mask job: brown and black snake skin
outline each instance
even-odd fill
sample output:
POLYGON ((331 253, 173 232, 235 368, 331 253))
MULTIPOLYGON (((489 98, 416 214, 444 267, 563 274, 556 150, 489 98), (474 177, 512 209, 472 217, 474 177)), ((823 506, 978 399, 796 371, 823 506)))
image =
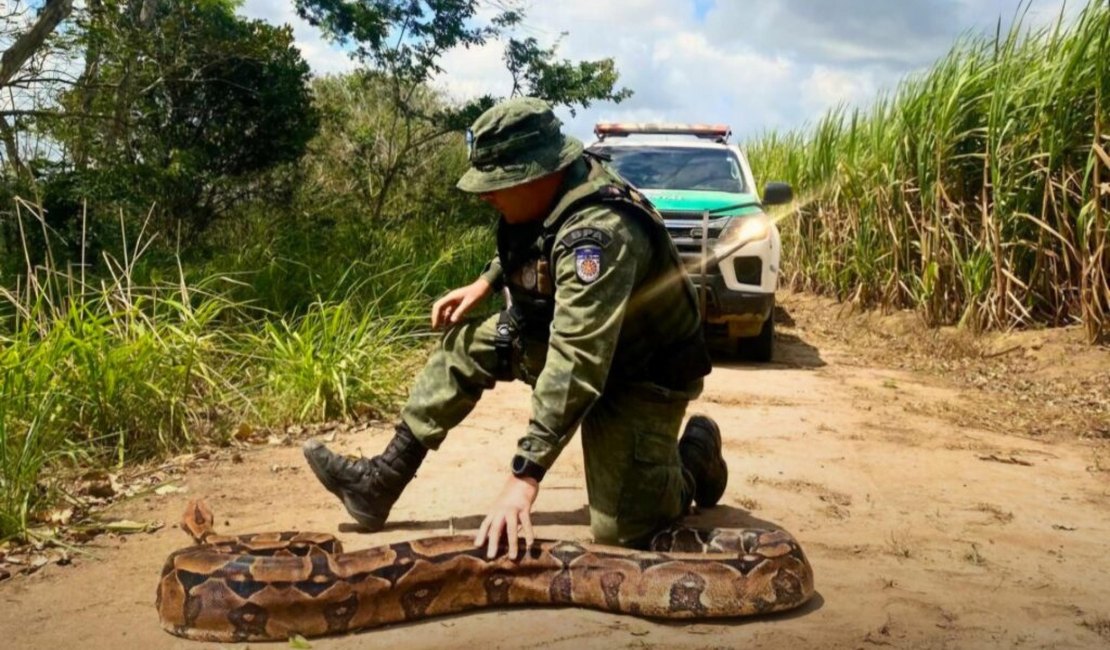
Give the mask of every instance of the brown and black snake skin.
POLYGON ((782 611, 802 606, 814 593, 813 570, 795 539, 786 532, 755 529, 699 529, 676 527, 656 535, 649 551, 541 539, 519 559, 485 559, 485 548, 475 548, 470 536, 432 537, 345 553, 332 535, 303 532, 283 532, 225 536, 212 533, 212 514, 202 501, 190 501, 182 525, 198 544, 171 553, 164 566, 157 594, 157 608, 164 630, 189 639, 224 642, 283 640, 299 633, 305 637, 350 632, 387 624, 476 609, 521 605, 568 605, 639 616, 672 619, 731 618, 782 611))

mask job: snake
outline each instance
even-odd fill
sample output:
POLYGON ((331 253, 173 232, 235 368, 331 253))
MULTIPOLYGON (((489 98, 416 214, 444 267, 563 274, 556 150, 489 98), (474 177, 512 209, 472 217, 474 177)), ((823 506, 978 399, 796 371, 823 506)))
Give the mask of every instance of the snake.
POLYGON ((186 639, 220 642, 266 641, 340 634, 472 610, 516 606, 574 606, 648 618, 697 620, 724 619, 780 612, 800 607, 815 594, 813 569, 795 538, 783 530, 747 528, 697 528, 675 525, 654 535, 646 551, 574 541, 538 539, 511 558, 504 552, 489 560, 468 535, 432 536, 344 553, 338 538, 324 533, 289 531, 233 535, 215 534, 213 513, 202 500, 189 501, 180 525, 196 543, 171 553, 164 564, 157 590, 156 606, 163 630, 186 639))

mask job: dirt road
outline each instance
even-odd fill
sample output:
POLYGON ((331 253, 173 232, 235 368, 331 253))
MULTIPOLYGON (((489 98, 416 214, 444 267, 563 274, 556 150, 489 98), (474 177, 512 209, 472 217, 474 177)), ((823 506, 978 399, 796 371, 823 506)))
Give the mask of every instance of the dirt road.
MULTIPOLYGON (((778 362, 767 366, 723 365, 714 371, 695 410, 716 417, 724 430, 731 481, 722 506, 697 516, 697 523, 733 527, 773 522, 800 539, 815 568, 819 597, 800 613, 729 624, 667 624, 568 608, 494 611, 443 618, 339 638, 312 640, 312 648, 580 647, 911 648, 1046 647, 1059 648, 1104 647, 1110 644, 1110 473, 1103 459, 1104 441, 1074 439, 1050 441, 958 426, 949 414, 990 407, 988 396, 958 390, 936 375, 862 364, 859 349, 813 334, 800 320, 778 340, 778 362)), ((188 496, 206 497, 216 512, 220 531, 237 532, 298 528, 339 533, 348 550, 426 535, 473 530, 504 479, 504 468, 528 415, 527 391, 521 386, 505 386, 488 395, 476 413, 434 454, 394 510, 394 523, 382 534, 364 535, 346 530, 344 512, 304 468, 298 446, 267 446, 243 452, 239 463, 224 454, 174 480, 187 492, 145 497, 117 506, 112 514, 139 520, 176 521, 188 496)), ((91 557, 0 583, 0 645, 11 648, 187 648, 220 647, 177 639, 160 630, 153 606, 155 584, 165 555, 188 542, 173 524, 154 533, 96 540, 91 557)), ((573 443, 543 484, 534 518, 543 537, 583 539, 589 534, 580 450, 573 443)), ((342 448, 376 454, 390 435, 385 427, 337 437, 342 448)))

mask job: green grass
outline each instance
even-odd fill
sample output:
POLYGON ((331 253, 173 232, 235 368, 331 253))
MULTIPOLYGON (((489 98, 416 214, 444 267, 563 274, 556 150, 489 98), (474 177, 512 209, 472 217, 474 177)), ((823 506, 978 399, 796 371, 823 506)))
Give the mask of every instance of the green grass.
POLYGON ((261 335, 246 334, 251 349, 267 351, 265 378, 258 402, 261 411, 280 419, 298 421, 346 417, 359 409, 383 409, 401 396, 399 390, 409 373, 411 361, 406 340, 410 338, 404 318, 378 316, 371 312, 356 310, 348 303, 316 304, 301 317, 291 321, 284 319, 264 322, 261 335))
POLYGON ((201 444, 226 442, 241 423, 264 427, 392 411, 398 405, 423 345, 431 299, 449 287, 473 280, 491 248, 489 227, 446 228, 435 220, 413 221, 400 227, 367 232, 358 241, 325 237, 273 239, 259 236, 244 241, 262 242, 190 268, 143 268, 142 253, 150 243, 141 239, 116 256, 105 256, 95 277, 56 268, 48 251, 45 264, 25 269, 16 288, 0 290, 0 540, 25 536, 35 517, 51 503, 61 479, 80 467, 114 466, 173 453, 201 444))
MULTIPOLYGON (((469 165, 461 133, 432 138, 434 130, 395 113, 382 85, 360 73, 316 79, 312 94, 322 117, 321 130, 299 163, 275 171, 273 192, 244 186, 244 201, 226 209, 208 230, 196 230, 154 210, 137 211, 110 193, 75 197, 43 214, 44 185, 11 185, 0 206, 0 540, 25 536, 73 475, 92 467, 116 467, 228 440, 244 425, 252 429, 329 419, 394 413, 431 338, 427 329, 431 302, 448 289, 473 281, 493 251, 491 211, 478 198, 456 191, 452 183, 469 165), (404 147, 411 137, 420 146, 404 147)), ((407 109, 431 114, 446 106, 435 92, 421 91, 407 109)))
POLYGON ((1107 217, 1110 207, 1110 65, 1110 7, 1102 0, 1091 0, 1076 22, 1030 31, 1019 22, 991 36, 966 36, 928 72, 908 79, 865 110, 837 107, 805 131, 767 133, 747 146, 754 166, 764 178, 791 182, 802 199, 796 214, 783 222, 785 264, 792 285, 874 305, 915 307, 933 324, 957 323, 974 329, 1083 323, 1092 341, 1110 337, 1110 244, 1107 217))
POLYGON ((17 396, 13 384, 16 373, 6 368, 0 380, 0 450, 0 540, 23 533, 27 529, 31 515, 51 502, 54 496, 54 487, 51 481, 43 479, 43 471, 46 465, 65 455, 64 447, 59 445, 55 435, 52 440, 50 423, 55 400, 48 396, 22 394, 17 396))

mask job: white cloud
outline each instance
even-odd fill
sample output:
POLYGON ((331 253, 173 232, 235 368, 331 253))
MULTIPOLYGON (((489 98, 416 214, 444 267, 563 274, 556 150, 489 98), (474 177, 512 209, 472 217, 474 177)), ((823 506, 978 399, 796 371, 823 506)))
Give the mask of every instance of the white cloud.
POLYGON ((295 44, 315 74, 323 74, 345 72, 354 69, 355 64, 349 57, 347 52, 326 40, 321 31, 299 17, 294 10, 292 0, 246 0, 238 12, 247 18, 260 19, 275 25, 288 24, 293 27, 295 44))
POLYGON ((863 106, 877 94, 879 86, 873 74, 865 71, 849 71, 822 65, 813 66, 812 72, 801 84, 803 91, 802 96, 803 104, 810 115, 816 116, 831 106, 841 104, 863 106))
MULTIPOLYGON (((881 89, 892 88, 903 75, 922 69, 947 52, 960 34, 972 29, 991 33, 1000 15, 1007 24, 1022 0, 780 0, 758 3, 717 0, 699 20, 693 0, 563 0, 531 3, 519 36, 534 36, 545 46, 561 39, 560 56, 575 60, 613 57, 623 84, 635 91, 634 97, 620 104, 604 103, 579 111, 575 117, 560 109, 569 132, 590 140, 594 123, 601 120, 727 122, 740 139, 771 128, 800 126, 838 103, 867 105, 881 89)), ((486 94, 503 97, 511 91, 511 79, 502 62, 503 44, 494 42, 481 47, 451 51, 441 60, 446 72, 434 83, 459 102, 486 94)), ((318 31, 294 15, 291 0, 247 0, 243 14, 293 25, 299 47, 316 72, 349 70, 354 66, 344 51, 326 42, 318 31)), ((1027 24, 1044 26, 1055 18, 1064 0, 1035 0, 1027 24)), ((1073 16, 1084 0, 1069 0, 1073 16)))
MULTIPOLYGON (((603 103, 579 111, 572 117, 568 111, 560 110, 569 131, 584 139, 590 139, 596 121, 717 121, 739 123, 785 122, 782 104, 775 99, 780 84, 791 75, 791 63, 778 57, 767 56, 748 47, 721 48, 711 43, 694 17, 693 6, 684 0, 629 0, 600 3, 595 0, 565 0, 556 6, 551 2, 535 7, 527 16, 521 36, 534 36, 544 45, 554 43, 564 31, 568 33, 560 42, 559 55, 574 60, 612 57, 621 75, 620 83, 635 90, 633 98, 619 104, 603 103)), ((490 44, 478 50, 452 52, 445 59, 446 74, 438 81, 454 98, 487 94, 506 96, 512 84, 501 60, 502 44, 490 44)))
POLYGON ((511 77, 503 62, 503 45, 499 42, 487 42, 484 46, 467 48, 457 48, 446 55, 440 63, 444 70, 432 83, 445 91, 449 97, 460 102, 487 94, 502 96, 507 95, 511 90, 511 77))

